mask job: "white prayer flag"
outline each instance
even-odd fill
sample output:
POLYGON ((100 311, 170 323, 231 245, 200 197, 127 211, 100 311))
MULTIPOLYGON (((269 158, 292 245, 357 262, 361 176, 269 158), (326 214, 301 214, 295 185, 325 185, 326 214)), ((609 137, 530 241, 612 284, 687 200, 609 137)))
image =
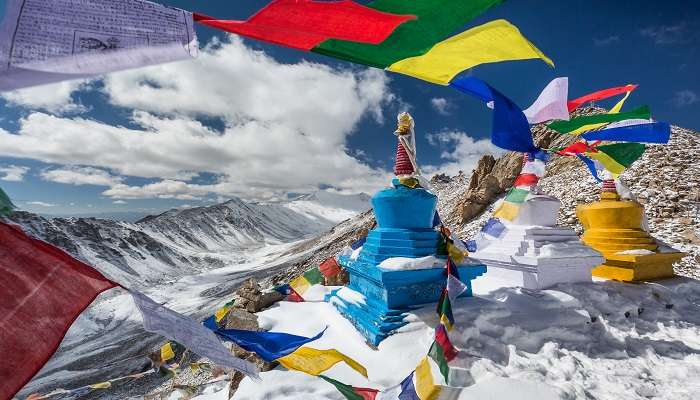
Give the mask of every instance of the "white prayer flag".
POLYGON ((259 369, 253 363, 234 357, 232 353, 224 347, 214 333, 195 320, 160 305, 148 297, 138 292, 130 291, 135 303, 143 317, 144 328, 148 331, 160 334, 183 345, 194 353, 207 358, 216 365, 232 368, 241 372, 252 378, 258 378, 259 369))
POLYGON ((534 124, 552 120, 569 120, 570 116, 567 105, 568 99, 568 77, 561 77, 553 80, 549 83, 530 107, 524 111, 529 123, 534 124))
POLYGON ((196 57, 198 50, 192 15, 190 12, 142 0, 8 0, 3 20, 0 26, 0 91, 4 91, 72 79, 80 79, 115 71, 196 57))

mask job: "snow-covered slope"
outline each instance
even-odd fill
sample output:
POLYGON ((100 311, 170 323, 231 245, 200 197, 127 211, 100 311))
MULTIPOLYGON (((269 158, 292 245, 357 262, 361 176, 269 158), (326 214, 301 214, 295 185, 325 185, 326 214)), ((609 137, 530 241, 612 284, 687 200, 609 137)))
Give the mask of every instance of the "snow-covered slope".
POLYGON ((287 203, 248 203, 236 198, 217 205, 179 210, 174 209, 159 215, 146 217, 135 223, 92 218, 59 218, 49 219, 25 212, 13 212, 11 219, 22 226, 31 234, 54 244, 86 262, 121 283, 142 288, 171 281, 180 277, 247 261, 245 252, 272 245, 297 241, 329 229, 338 222, 370 207, 366 195, 348 196, 319 192, 287 203))

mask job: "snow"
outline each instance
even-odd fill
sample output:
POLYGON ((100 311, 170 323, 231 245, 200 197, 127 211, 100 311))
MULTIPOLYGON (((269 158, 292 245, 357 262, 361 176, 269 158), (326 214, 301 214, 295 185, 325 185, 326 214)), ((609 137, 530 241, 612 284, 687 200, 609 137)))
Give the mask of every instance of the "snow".
MULTIPOLYGON (((486 276, 474 281, 475 298, 459 298, 453 306, 456 328, 450 332, 451 339, 462 352, 452 363, 452 381, 467 385, 459 399, 564 399, 585 398, 608 399, 695 399, 700 393, 700 314, 696 311, 700 301, 700 282, 685 278, 677 278, 656 283, 628 284, 597 279, 594 283, 558 285, 549 290, 531 291, 512 286, 512 282, 486 276)), ((259 314, 262 326, 273 331, 311 336, 328 327, 324 336, 308 346, 319 349, 336 348, 367 367, 369 378, 365 378, 341 363, 324 374, 347 384, 384 389, 395 385, 411 372, 428 350, 437 320, 432 304, 410 313, 408 325, 373 349, 366 345, 363 337, 329 304, 322 302, 291 303, 282 302, 259 314)), ((322 379, 279 368, 261 374, 262 382, 244 379, 235 395, 234 399, 343 399, 342 395, 322 379)), ((197 400, 219 399, 210 394, 197 400)))
POLYGON ((432 256, 427 256, 425 257, 415 258, 397 257, 389 258, 381 262, 378 266, 381 269, 394 271, 403 270, 415 270, 437 268, 435 267, 444 266, 445 260, 432 256))

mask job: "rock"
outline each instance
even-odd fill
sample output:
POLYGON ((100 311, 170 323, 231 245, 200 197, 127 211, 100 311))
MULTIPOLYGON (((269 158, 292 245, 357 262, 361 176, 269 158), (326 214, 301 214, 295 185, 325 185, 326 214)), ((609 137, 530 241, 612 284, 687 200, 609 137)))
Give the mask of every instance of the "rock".
POLYGON ((256 315, 248 311, 236 308, 231 308, 230 310, 224 318, 222 325, 227 329, 238 329, 254 331, 258 331, 258 319, 256 315))

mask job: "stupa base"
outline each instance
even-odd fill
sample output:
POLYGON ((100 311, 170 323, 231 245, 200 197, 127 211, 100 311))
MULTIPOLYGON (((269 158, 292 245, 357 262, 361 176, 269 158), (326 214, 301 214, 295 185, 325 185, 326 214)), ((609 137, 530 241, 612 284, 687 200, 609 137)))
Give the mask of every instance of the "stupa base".
MULTIPOLYGON (((367 340, 371 344, 375 346, 398 329, 406 324, 404 320, 406 313, 423 305, 437 302, 445 286, 446 278, 445 267, 410 270, 383 270, 361 258, 355 261, 345 257, 340 257, 339 263, 347 269, 350 275, 350 282, 348 286, 328 294, 325 300, 335 306, 342 315, 348 319, 367 340)), ((467 286, 462 296, 472 296, 471 281, 486 272, 486 266, 479 264, 467 264, 456 266, 461 280, 467 286)))
MULTIPOLYGON (((592 280, 590 262, 583 265, 571 265, 567 266, 563 264, 547 266, 537 266, 499 262, 494 260, 481 260, 488 266, 488 276, 505 280, 517 286, 532 290, 539 290, 546 289, 558 284, 567 283, 590 283, 592 280)), ((576 264, 575 259, 571 263, 576 264)))
POLYGON ((594 268, 592 272, 594 276, 609 279, 628 282, 655 280, 670 278, 675 276, 673 268, 673 264, 683 258, 686 254, 678 252, 670 253, 659 253, 640 255, 608 255, 604 264, 594 268))

